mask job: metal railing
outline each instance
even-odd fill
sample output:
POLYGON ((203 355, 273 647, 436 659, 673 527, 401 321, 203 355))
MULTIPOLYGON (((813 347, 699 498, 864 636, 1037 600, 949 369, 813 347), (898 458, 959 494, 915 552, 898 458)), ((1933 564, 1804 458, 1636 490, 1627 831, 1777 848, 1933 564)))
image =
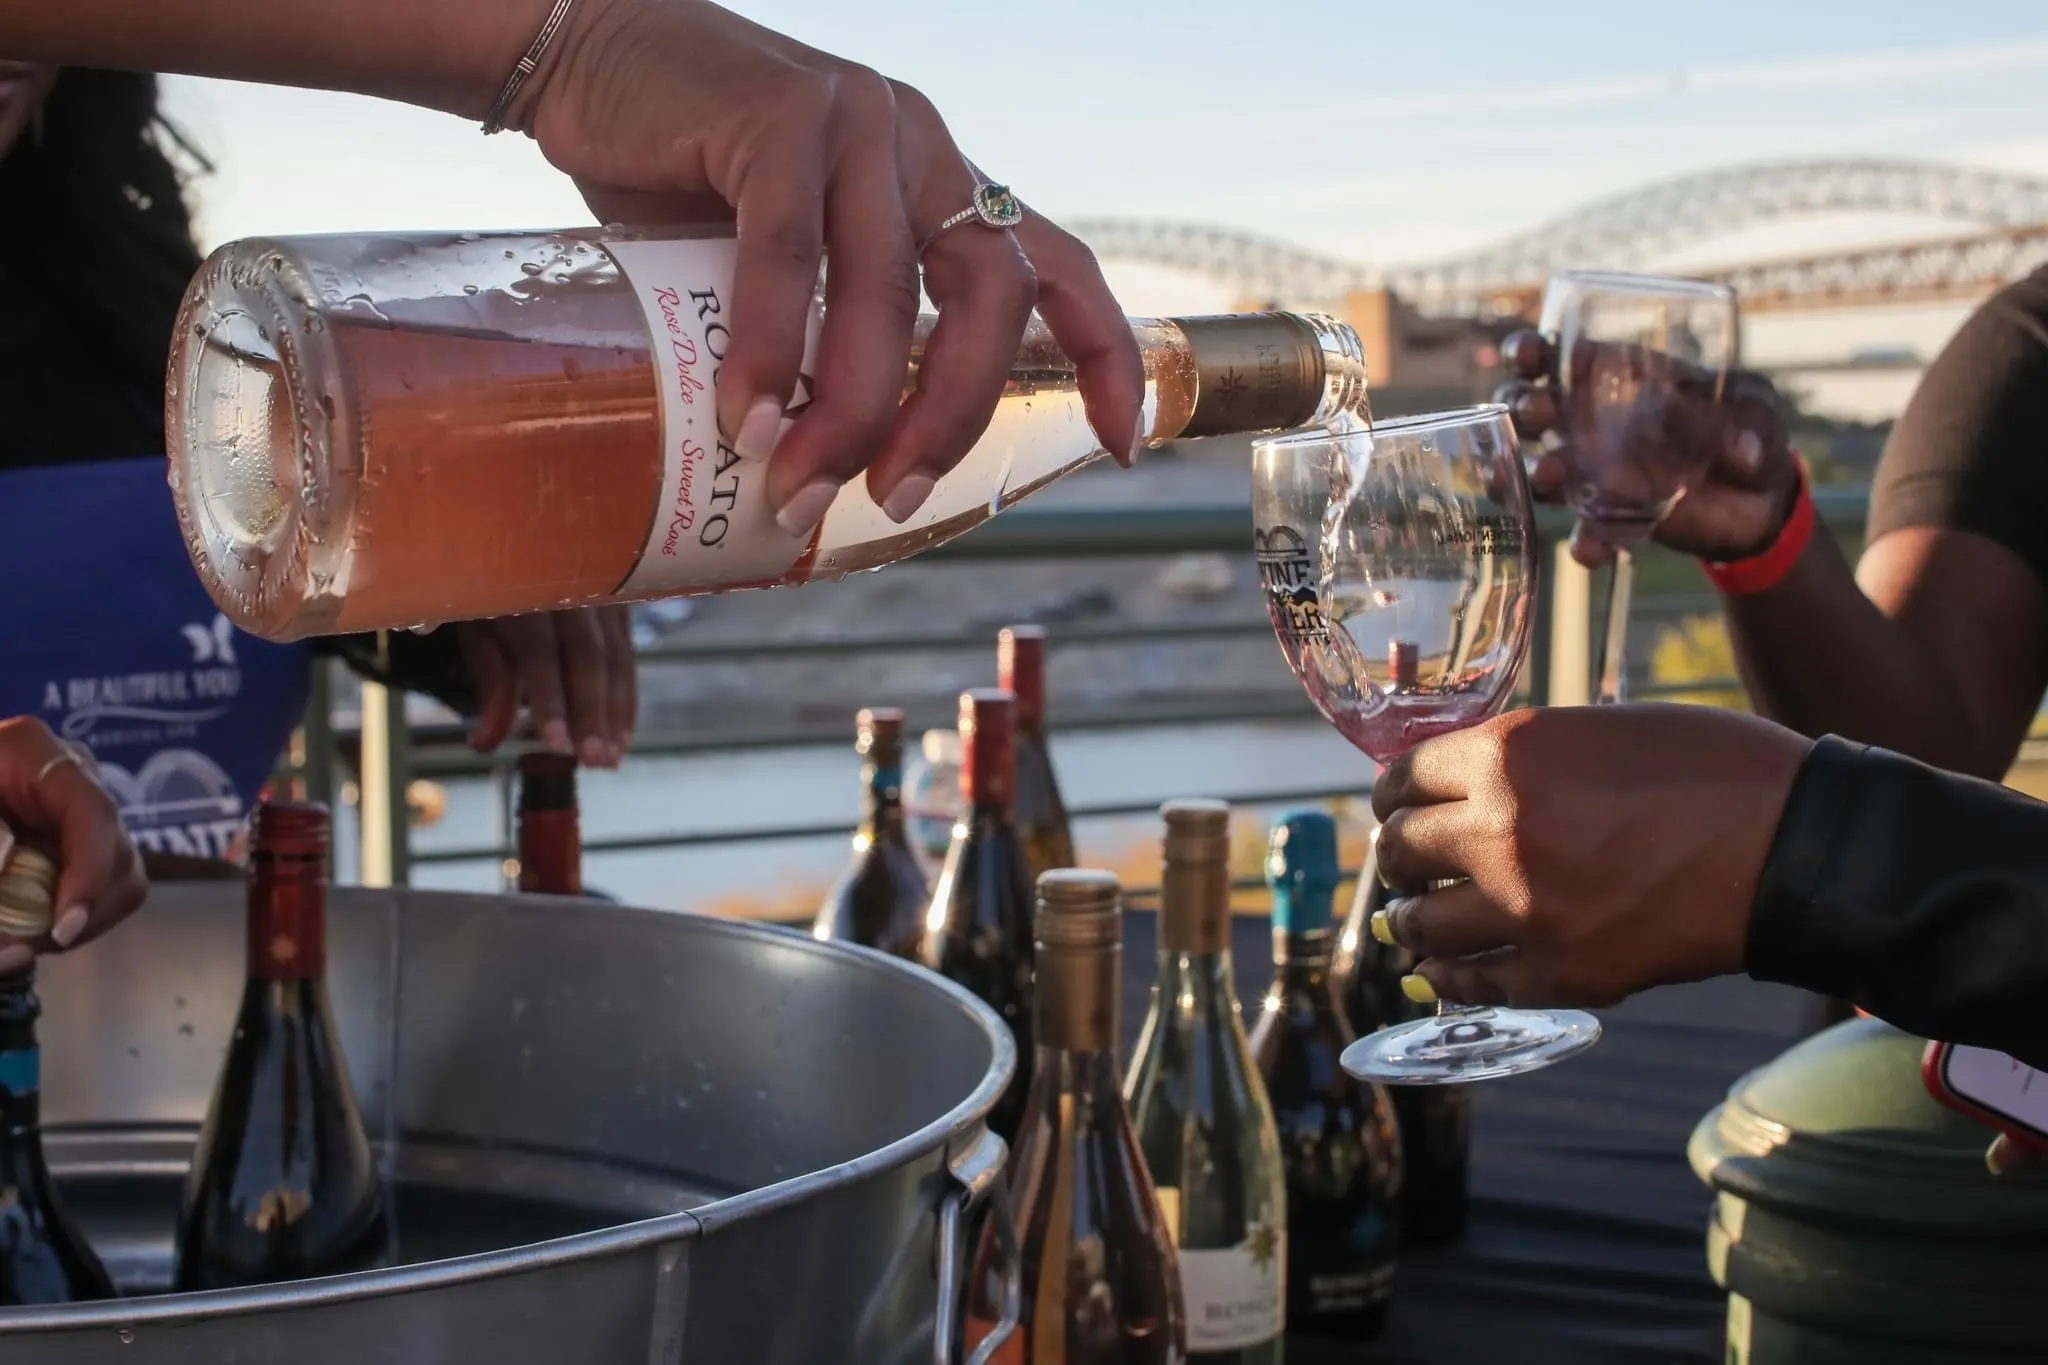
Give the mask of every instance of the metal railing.
MULTIPOLYGON (((512 856, 513 809, 510 777, 517 754, 479 755, 456 743, 419 745, 405 719, 402 697, 379 685, 364 683, 359 734, 359 880, 370 886, 405 885, 416 865, 504 861, 512 856), (491 843, 422 851, 411 847, 408 791, 414 778, 454 779, 487 776, 497 797, 497 838, 491 843)), ((994 562, 1038 559, 1085 560, 1209 553, 1243 557, 1250 549, 1248 506, 1158 507, 1036 510, 1028 504, 920 557, 923 561, 994 562)), ((1524 671, 1522 701, 1534 705, 1581 705, 1592 698, 1594 642, 1603 629, 1604 580, 1575 564, 1565 543, 1571 518, 1546 508, 1538 518, 1544 561, 1532 657, 1524 671)), ((977 633, 893 633, 814 641, 724 641, 648 648, 640 659, 675 666, 884 652, 985 650, 989 643, 977 633)), ((1297 690, 1281 700, 1092 716, 1062 723, 1061 733, 1246 721, 1312 719, 1315 711, 1297 690)), ((585 852, 596 854, 813 839, 846 834, 845 822, 772 824, 736 830, 687 830, 628 837, 588 837, 585 852)), ((1264 614, 1238 621, 1056 631, 1050 643, 1060 650, 1270 635, 1264 614)), ((333 801, 338 793, 332 676, 323 671, 316 684, 293 767, 313 798, 333 801)), ((842 738, 784 728, 714 736, 650 734, 635 739, 635 759, 806 747, 842 738)), ((1869 491, 1859 487, 1815 490, 1824 523, 1835 533, 1861 533, 1869 491)), ((1697 592, 1645 592, 1639 579, 1634 612, 1646 618, 1661 607, 1699 614, 1718 612, 1718 602, 1701 577, 1697 592)), ((1354 785, 1240 794, 1234 803, 1279 803, 1361 796, 1369 787, 1354 785)), ((1635 698, 1739 689, 1739 679, 1726 677, 1630 687, 1635 698)), ((1076 806, 1070 813, 1077 822, 1149 813, 1157 800, 1076 806)), ((1652 548, 1639 556, 1644 562, 1665 552, 1652 548)))

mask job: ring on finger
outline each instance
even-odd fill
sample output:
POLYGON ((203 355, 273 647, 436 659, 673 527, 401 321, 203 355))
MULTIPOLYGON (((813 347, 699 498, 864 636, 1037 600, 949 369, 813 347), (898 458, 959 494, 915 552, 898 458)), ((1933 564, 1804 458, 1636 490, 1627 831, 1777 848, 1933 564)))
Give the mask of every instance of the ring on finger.
POLYGON ((992 230, 1005 231, 1020 225, 1026 216, 1024 206, 1009 187, 991 182, 981 182, 972 191, 970 205, 942 221, 918 246, 920 258, 939 237, 954 228, 975 221, 992 230))

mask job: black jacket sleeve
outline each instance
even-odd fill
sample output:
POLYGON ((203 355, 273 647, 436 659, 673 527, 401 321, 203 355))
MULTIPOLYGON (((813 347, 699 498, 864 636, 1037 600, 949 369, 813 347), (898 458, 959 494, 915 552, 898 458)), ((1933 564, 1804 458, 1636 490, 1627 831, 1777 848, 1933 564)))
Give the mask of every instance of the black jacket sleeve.
POLYGON ((2048 805, 1990 782, 1944 772, 1897 754, 1829 736, 1817 742, 1793 785, 1760 881, 1746 945, 1748 972, 1758 979, 1790 984, 1847 1000, 1909 1032, 1930 1038, 2004 1050, 2033 1066, 2048 1069, 2048 805))

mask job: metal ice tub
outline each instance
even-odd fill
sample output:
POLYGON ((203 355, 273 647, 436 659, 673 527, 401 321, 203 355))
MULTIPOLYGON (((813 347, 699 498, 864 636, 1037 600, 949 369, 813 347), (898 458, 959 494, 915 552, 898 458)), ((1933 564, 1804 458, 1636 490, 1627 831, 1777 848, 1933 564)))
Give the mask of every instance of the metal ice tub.
MULTIPOLYGON (((129 1298, 106 1304, 0 1311, 0 1359, 16 1365, 742 1365, 888 1365, 935 1360, 933 1321, 961 1277, 974 1211, 1000 1169, 1004 1148, 982 1123, 1017 1063, 1010 1034, 997 1015, 946 981, 876 954, 820 943, 771 927, 562 899, 336 888, 330 899, 329 984, 365 1120, 395 1186, 402 1264, 384 1270, 257 1289, 129 1298)), ((239 999, 243 963, 241 890, 233 883, 160 887, 141 914, 97 945, 43 964, 46 1148, 68 1205, 128 1294, 167 1284, 178 1190, 239 999)))

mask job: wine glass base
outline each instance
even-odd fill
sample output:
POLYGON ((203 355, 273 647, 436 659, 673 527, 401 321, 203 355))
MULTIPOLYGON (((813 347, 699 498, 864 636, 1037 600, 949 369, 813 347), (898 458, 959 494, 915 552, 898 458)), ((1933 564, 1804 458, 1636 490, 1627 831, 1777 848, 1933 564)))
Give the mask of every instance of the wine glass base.
POLYGON ((1359 1080, 1387 1084, 1420 1085, 1458 1084, 1519 1074, 1551 1065, 1590 1047, 1601 1036, 1601 1025, 1593 1015, 1577 1010, 1525 1010, 1486 1006, 1455 1010, 1378 1031, 1347 1046, 1340 1060, 1343 1070, 1359 1080))

